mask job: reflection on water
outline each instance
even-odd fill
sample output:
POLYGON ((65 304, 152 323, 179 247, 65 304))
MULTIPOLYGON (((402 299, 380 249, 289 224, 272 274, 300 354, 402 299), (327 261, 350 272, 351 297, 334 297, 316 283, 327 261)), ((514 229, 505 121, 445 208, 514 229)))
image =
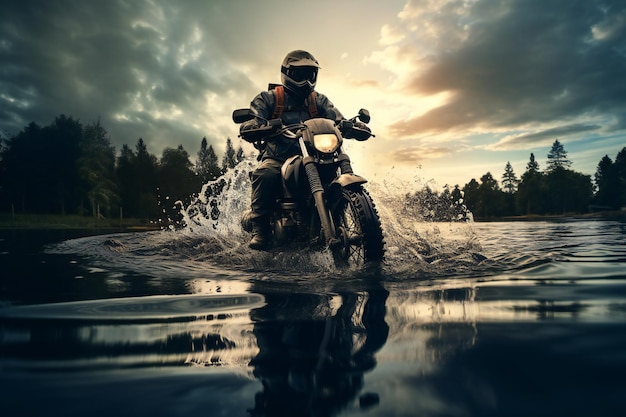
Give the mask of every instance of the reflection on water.
MULTIPOLYGON (((250 363, 254 376, 261 381, 263 389, 256 394, 254 408, 250 411, 253 416, 278 415, 331 415, 341 410, 358 395, 363 385, 364 374, 376 366, 375 354, 386 342, 388 335, 388 326, 385 321, 385 302, 389 293, 381 287, 360 293, 340 293, 332 297, 282 293, 266 294, 267 305, 251 312, 251 317, 255 323, 253 331, 260 350, 250 363)), ((379 397, 374 393, 369 393, 361 397, 361 401, 373 406, 379 397)))
POLYGON ((116 369, 161 366, 181 366, 185 364, 224 365, 246 365, 256 348, 250 333, 249 310, 263 304, 263 297, 256 294, 214 297, 198 296, 165 296, 113 299, 102 301, 74 302, 10 308, 3 311, 4 324, 2 328, 3 339, 2 352, 9 357, 26 361, 18 365, 29 367, 81 371, 108 368, 116 369))
POLYGON ((389 329, 385 321, 385 304, 388 293, 381 285, 359 293, 309 294, 276 289, 266 283, 256 283, 246 295, 192 296, 164 296, 116 299, 8 307, 2 310, 1 349, 5 371, 9 374, 33 371, 82 373, 144 368, 189 366, 222 367, 260 381, 262 387, 250 398, 249 411, 250 415, 330 415, 342 409, 357 396, 364 405, 374 405, 378 402, 376 393, 359 394, 363 384, 364 374, 376 366, 375 353, 386 343, 389 329))
POLYGON ((39 415, 61 410, 63 415, 233 415, 262 416, 305 415, 544 416, 624 416, 626 321, 626 228, 623 223, 602 221, 455 224, 424 224, 415 227, 420 237, 392 237, 389 260, 376 271, 334 271, 324 262, 326 254, 272 253, 254 257, 241 245, 202 238, 201 233, 132 233, 79 238, 59 236, 60 243, 43 248, 34 238, 3 232, 0 260, 0 405, 3 415, 39 415))

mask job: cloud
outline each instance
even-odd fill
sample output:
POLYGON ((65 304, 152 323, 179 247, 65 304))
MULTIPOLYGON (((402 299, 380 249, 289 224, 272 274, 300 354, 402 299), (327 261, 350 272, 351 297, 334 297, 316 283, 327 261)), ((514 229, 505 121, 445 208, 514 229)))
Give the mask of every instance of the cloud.
POLYGON ((454 149, 446 147, 440 147, 424 145, 414 145, 416 146, 407 147, 396 150, 392 153, 393 160, 399 163, 407 163, 421 165, 425 160, 441 158, 449 155, 455 152, 454 149))
POLYGON ((394 44, 404 39, 405 35, 401 31, 394 27, 387 24, 385 24, 381 29, 380 41, 378 42, 382 45, 389 45, 394 44))
POLYGON ((16 133, 32 121, 45 126, 62 113, 79 119, 84 125, 100 119, 118 150, 123 143, 132 146, 142 136, 151 152, 159 155, 163 148, 182 144, 193 157, 204 135, 219 153, 227 137, 235 138, 237 128, 229 117, 234 108, 245 106, 269 82, 279 82, 279 64, 287 50, 308 48, 322 61, 323 73, 318 86, 346 115, 363 106, 371 110, 378 141, 369 143, 361 158, 369 161, 380 142, 380 155, 388 162, 391 154, 409 164, 430 157, 430 164, 444 164, 446 150, 468 160, 474 150, 488 160, 490 150, 517 149, 541 142, 545 134, 577 139, 586 134, 619 136, 618 129, 626 129, 626 48, 626 4, 604 0, 554 0, 543 2, 491 0, 393 0, 355 7, 356 2, 321 1, 315 8, 282 0, 255 2, 224 0, 174 2, 166 0, 28 0, 4 0, 0 28, 0 132, 16 133), (324 21, 324 29, 311 36, 310 30, 301 30, 301 17, 324 21), (274 24, 274 10, 280 10, 285 25, 274 24), (335 13, 327 14, 331 4, 335 13))
POLYGON ((46 125, 62 112, 87 123, 100 119, 118 146, 122 143, 134 144, 141 135, 156 150, 182 143, 193 153, 204 135, 216 135, 221 142, 225 140, 223 121, 216 119, 214 95, 227 99, 236 90, 252 95, 254 88, 249 76, 237 62, 255 55, 221 33, 211 31, 229 24, 220 20, 220 12, 225 2, 189 2, 181 3, 152 1, 74 1, 70 0, 17 2, 9 0, 4 6, 0 27, 0 127, 14 133, 32 121, 46 125), (221 52, 228 48, 228 55, 221 52))
POLYGON ((618 122, 606 129, 623 129, 626 110, 626 83, 622 82, 626 69, 626 17, 626 3, 604 1, 552 1, 539 3, 530 1, 507 2, 491 0, 434 2, 412 0, 407 3, 396 23, 396 31, 403 30, 405 37, 395 36, 396 41, 370 55, 369 60, 393 72, 405 95, 420 97, 448 92, 451 98, 448 102, 417 116, 401 120, 390 127, 392 134, 409 137, 424 134, 477 130, 499 132, 511 129, 524 130, 530 124, 556 123, 576 125, 581 123, 578 119, 592 120, 592 125, 611 117, 618 122))
POLYGON ((373 79, 357 79, 355 80, 348 80, 348 82, 351 86, 358 87, 374 88, 374 89, 382 87, 382 85, 380 81, 373 79))
POLYGON ((582 133, 586 133, 598 131, 602 128, 600 125, 576 124, 555 127, 531 133, 526 133, 506 136, 496 143, 486 146, 486 149, 494 150, 529 149, 535 146, 553 142, 556 138, 572 135, 578 135, 582 133))

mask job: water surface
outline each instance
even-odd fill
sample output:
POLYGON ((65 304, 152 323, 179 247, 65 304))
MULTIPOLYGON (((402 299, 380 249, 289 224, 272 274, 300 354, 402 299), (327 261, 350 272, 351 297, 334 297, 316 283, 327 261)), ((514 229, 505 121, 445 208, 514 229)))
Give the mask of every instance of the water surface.
POLYGON ((626 390, 626 223, 597 220, 573 220, 497 223, 420 223, 375 195, 382 215, 388 250, 386 262, 377 269, 335 271, 329 254, 281 251, 258 253, 246 249, 246 236, 230 223, 208 224, 200 221, 182 230, 133 233, 117 233, 0 231, 0 406, 3 415, 107 416, 111 415, 346 416, 356 415, 405 416, 626 416, 623 394, 626 390))

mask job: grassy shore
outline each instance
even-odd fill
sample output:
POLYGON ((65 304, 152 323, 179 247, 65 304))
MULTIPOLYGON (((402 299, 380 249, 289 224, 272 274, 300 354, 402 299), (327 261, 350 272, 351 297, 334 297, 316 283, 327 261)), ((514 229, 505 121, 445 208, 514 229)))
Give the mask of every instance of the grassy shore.
POLYGON ((160 225, 145 219, 111 219, 72 215, 23 214, 0 213, 0 229, 103 229, 156 230, 160 229, 160 225))

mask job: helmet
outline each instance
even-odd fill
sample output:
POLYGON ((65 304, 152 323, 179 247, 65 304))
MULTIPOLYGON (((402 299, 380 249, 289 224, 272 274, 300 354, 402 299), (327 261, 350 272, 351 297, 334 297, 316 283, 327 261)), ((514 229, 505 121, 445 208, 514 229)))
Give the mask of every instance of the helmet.
POLYGON ((308 52, 301 50, 296 50, 287 54, 283 61, 281 68, 281 80, 286 89, 297 96, 303 98, 308 96, 315 88, 319 66, 318 61, 308 52))

